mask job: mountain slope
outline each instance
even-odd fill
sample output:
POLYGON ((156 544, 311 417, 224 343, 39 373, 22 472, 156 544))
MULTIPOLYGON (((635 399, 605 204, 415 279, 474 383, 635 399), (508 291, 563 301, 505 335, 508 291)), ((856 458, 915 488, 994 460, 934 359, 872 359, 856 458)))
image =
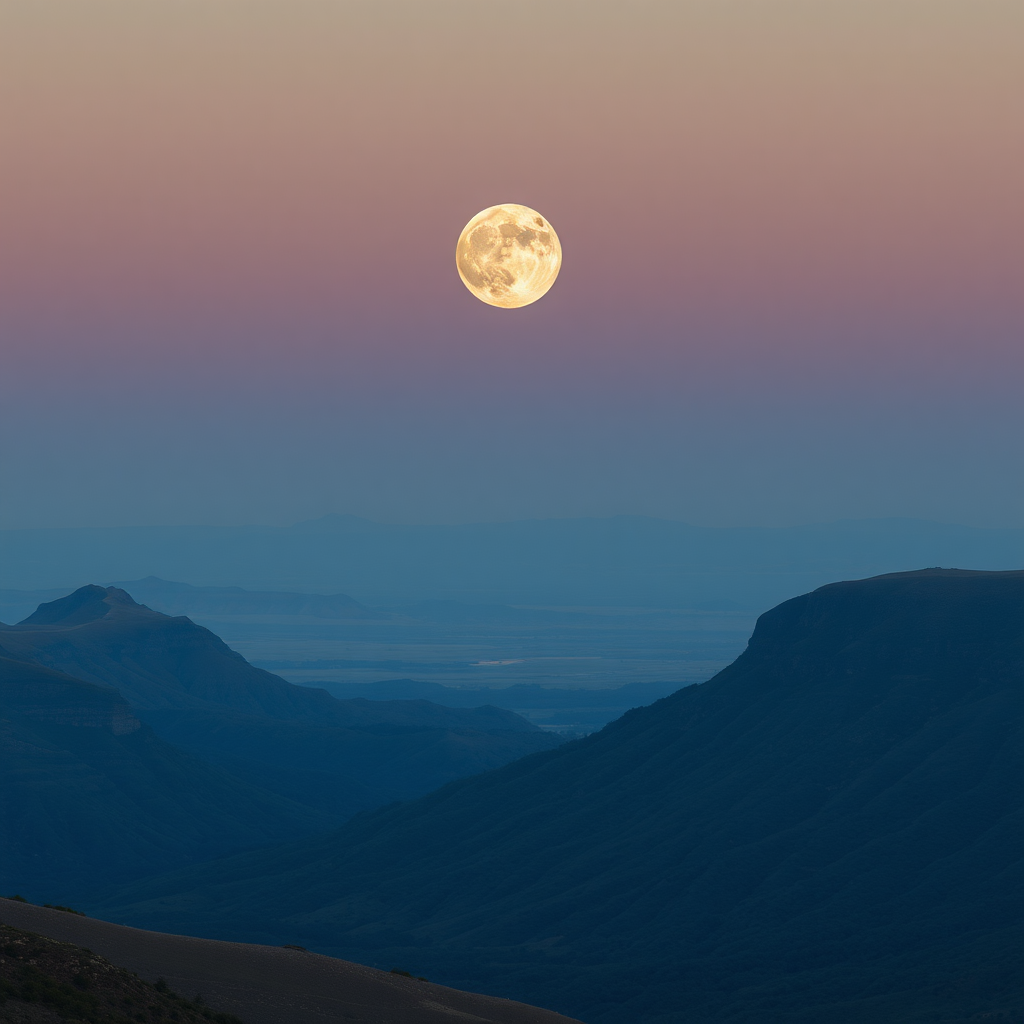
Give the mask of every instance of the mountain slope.
POLYGON ((0 1024, 59 1024, 64 1021, 87 1021, 91 1024, 126 1024, 125 1007, 137 1007, 134 1020, 151 1021, 170 1020, 187 1024, 242 1024, 237 1017, 209 1009, 204 1002, 195 1003, 168 990, 167 984, 148 984, 126 970, 117 968, 88 949, 53 940, 0 923, 0 1024))
POLYGON ((518 715, 495 708, 451 709, 424 702, 339 701, 320 689, 296 686, 264 670, 254 667, 211 632, 183 616, 170 617, 138 604, 124 590, 87 585, 60 600, 40 605, 36 612, 15 626, 0 627, 1 642, 17 655, 94 682, 117 687, 132 706, 140 710, 224 708, 286 720, 299 720, 346 727, 427 725, 536 733, 536 729, 518 715))
MULTIPOLYGON (((291 948, 245 945, 142 931, 10 900, 0 900, 0 939, 3 923, 89 949, 55 945, 29 936, 14 956, 48 954, 57 961, 50 975, 73 974, 96 965, 95 952, 123 970, 131 971, 132 985, 123 977, 108 978, 106 986, 97 977, 95 987, 145 987, 145 982, 157 982, 159 992, 170 988, 191 999, 196 992, 217 1010, 228 1009, 249 1024, 454 1024, 579 1024, 563 1016, 534 1006, 455 990, 388 971, 380 971, 291 948), (75 971, 62 972, 60 960, 78 961, 83 953, 89 960, 74 965, 75 971)), ((150 999, 145 1002, 162 1002, 170 1020, 193 1021, 188 1003, 150 999)), ((166 1020, 154 1012, 152 1019, 166 1020)))
POLYGON ((833 585, 786 602, 761 617, 745 654, 715 678, 630 713, 589 738, 453 785, 414 803, 360 816, 336 834, 191 870, 128 890, 106 903, 106 912, 151 926, 247 937, 285 936, 355 959, 397 960, 451 983, 507 993, 581 1016, 589 1022, 906 1022, 1024 1011, 1019 965, 1022 877, 1024 574, 928 570, 833 585))
POLYGON ((122 589, 88 586, 40 608, 17 626, 0 628, 0 642, 19 657, 91 682, 116 687, 141 719, 173 744, 221 765, 271 791, 342 820, 360 810, 424 794, 452 780, 496 767, 526 754, 551 748, 561 742, 512 712, 492 707, 447 708, 425 701, 338 700, 322 690, 294 685, 251 665, 208 630, 183 617, 169 617, 139 605, 122 589))
POLYGON ((116 691, 84 682, 43 667, 11 658, 0 648, 0 885, 44 892, 49 899, 67 899, 84 890, 191 862, 327 828, 331 819, 257 788, 162 741, 141 723, 116 691))
POLYGON ((11 651, 87 680, 117 687, 136 709, 223 707, 285 719, 326 720, 348 725, 342 706, 323 691, 296 687, 267 672, 254 668, 210 632, 184 617, 169 617, 137 604, 124 590, 87 585, 59 600, 42 605, 23 622, 0 631, 5 646, 11 651))

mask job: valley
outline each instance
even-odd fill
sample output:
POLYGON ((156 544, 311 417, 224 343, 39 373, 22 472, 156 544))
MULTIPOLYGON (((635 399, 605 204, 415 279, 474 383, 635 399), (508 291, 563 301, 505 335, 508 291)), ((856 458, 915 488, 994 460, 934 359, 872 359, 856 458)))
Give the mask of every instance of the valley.
MULTIPOLYGON (((741 646, 740 616, 502 608, 374 612, 335 594, 319 614, 285 614, 260 592, 188 593, 196 614, 294 682, 251 663, 204 625, 143 606, 121 587, 88 586, 40 606, 18 625, 0 627, 0 810, 8 827, 0 837, 0 877, 33 899, 81 906, 92 918, 185 938, 312 951, 328 973, 342 963, 439 982, 453 990, 499 994, 594 1024, 755 1024, 770 1011, 786 1023, 906 1024, 931 1019, 960 1024, 993 1015, 1015 1022, 1024 1012, 1019 976, 1021 819, 1024 573, 929 569, 828 585, 770 609, 741 646), (501 676, 530 660, 613 660, 676 666, 677 682, 644 677, 615 687, 599 674, 501 676), (417 669, 418 678, 373 678, 387 668, 417 669)), ((53 938, 94 925, 0 905, 0 921, 32 920, 53 938)), ((294 1023, 350 1018, 308 1011, 294 1023)), ((207 988, 228 993, 226 975, 210 976, 207 988)))
POLYGON ((786 1021, 939 1019, 965 1022, 982 1013, 1020 1014, 1024 993, 1019 986, 1021 789, 1024 574, 927 570, 823 587, 762 615, 745 654, 711 680, 629 713, 592 736, 450 785, 417 801, 362 816, 334 833, 132 885, 96 907, 98 912, 148 927, 268 943, 289 935, 324 953, 380 964, 399 959, 459 987, 496 988, 598 1024, 643 1021, 727 1022, 760 1020, 765 1006, 786 1021))

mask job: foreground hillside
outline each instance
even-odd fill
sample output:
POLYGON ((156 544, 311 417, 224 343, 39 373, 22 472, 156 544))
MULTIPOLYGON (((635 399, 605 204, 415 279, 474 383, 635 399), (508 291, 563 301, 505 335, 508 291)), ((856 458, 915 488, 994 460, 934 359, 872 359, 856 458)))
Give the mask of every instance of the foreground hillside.
POLYGON ((59 1021, 87 1021, 91 1024, 126 1024, 130 1021, 156 1022, 170 1020, 186 1024, 242 1024, 237 1017, 206 1007, 204 1000, 186 999, 169 990, 167 983, 149 984, 126 970, 117 968, 90 950, 0 924, 0 1024, 55 1024, 59 1021))
POLYGON ((103 908, 119 920, 204 934, 294 941, 372 963, 400 962, 449 983, 526 998, 600 1024, 604 1022, 859 1022, 961 1021, 1024 1011, 1020 966, 1022 871, 1021 797, 1024 786, 1024 574, 928 570, 833 585, 784 603, 761 617, 746 653, 714 679, 628 714, 592 737, 453 785, 418 801, 361 816, 333 835, 171 876, 121 893, 103 908))
POLYGON ((94 1020, 99 1024, 126 1024, 130 1021, 177 1021, 187 1024, 210 1021, 214 1024, 245 1024, 555 1024, 579 1024, 562 1015, 522 1003, 464 992, 390 971, 382 971, 310 953, 293 945, 284 948, 238 944, 142 931, 10 900, 0 900, 0 987, 8 977, 15 992, 6 1009, 0 1005, 0 1022, 15 1024, 54 1024, 53 1016, 24 1016, 26 1010, 48 1011, 61 1008, 61 994, 70 1020, 94 1020), (19 1000, 25 980, 35 980, 36 994, 47 994, 32 971, 56 981, 54 999, 19 1000), (98 1004, 91 1017, 73 1010, 87 1009, 91 995, 98 1004), (103 1015, 109 1005, 115 1012, 103 1015))

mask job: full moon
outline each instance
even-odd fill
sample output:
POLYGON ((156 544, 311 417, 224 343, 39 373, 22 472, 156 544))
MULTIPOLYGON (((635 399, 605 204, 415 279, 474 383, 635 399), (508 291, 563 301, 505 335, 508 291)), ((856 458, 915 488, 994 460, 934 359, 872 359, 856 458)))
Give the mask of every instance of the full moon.
POLYGON ((517 204, 503 204, 485 209, 470 220, 459 237, 456 253, 457 269, 464 284, 480 301, 503 308, 517 308, 537 301, 551 288, 559 272, 562 256, 559 240, 552 226, 536 210, 517 204))

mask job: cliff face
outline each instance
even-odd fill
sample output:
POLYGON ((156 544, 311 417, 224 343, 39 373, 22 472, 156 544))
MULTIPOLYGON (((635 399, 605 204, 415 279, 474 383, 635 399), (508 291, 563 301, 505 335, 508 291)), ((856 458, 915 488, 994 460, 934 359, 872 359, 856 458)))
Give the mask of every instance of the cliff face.
POLYGON ((20 624, 0 630, 0 643, 17 656, 88 681, 117 688, 136 710, 229 707, 242 713, 265 714, 280 718, 303 717, 312 720, 329 718, 336 701, 323 691, 296 687, 271 674, 253 667, 212 633, 183 617, 169 617, 139 605, 123 589, 86 586, 60 600, 42 605, 20 624))
POLYGON ((226 936, 279 935, 352 959, 403 962, 450 983, 542 1003, 597 1024, 747 1024, 751 1022, 893 1024, 935 1018, 959 1021, 1024 1011, 1020 974, 1024 776, 1024 574, 931 570, 832 585, 787 602, 762 616, 746 652, 716 678, 629 713, 589 738, 452 785, 422 799, 357 818, 339 832, 282 850, 256 853, 127 890, 106 908, 120 919, 168 930, 213 929, 226 936))

